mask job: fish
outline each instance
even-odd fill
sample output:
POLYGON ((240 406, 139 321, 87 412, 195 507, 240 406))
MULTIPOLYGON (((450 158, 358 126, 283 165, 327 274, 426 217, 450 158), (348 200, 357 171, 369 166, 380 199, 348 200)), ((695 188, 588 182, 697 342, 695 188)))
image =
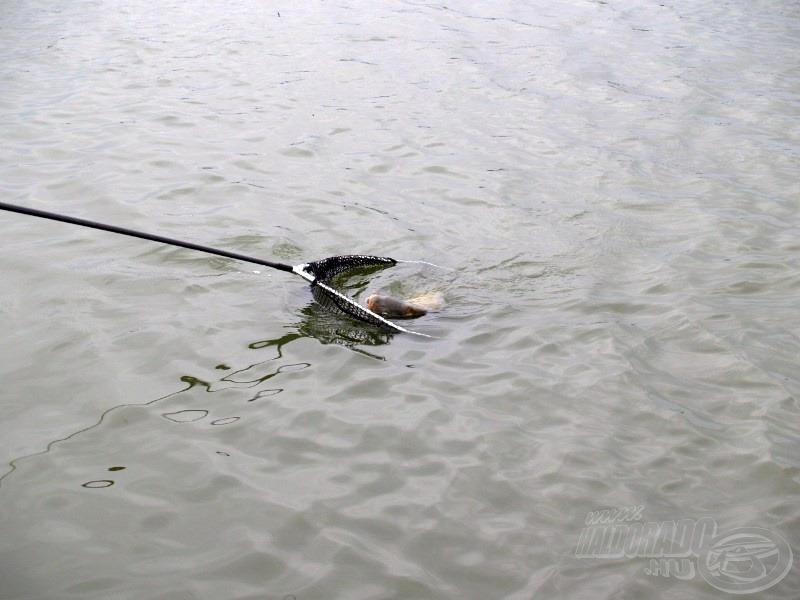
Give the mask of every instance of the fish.
POLYGON ((440 310, 444 304, 444 295, 440 292, 431 292, 406 300, 399 299, 374 292, 364 300, 366 307, 371 311, 388 318, 417 318, 425 315, 429 312, 440 310))

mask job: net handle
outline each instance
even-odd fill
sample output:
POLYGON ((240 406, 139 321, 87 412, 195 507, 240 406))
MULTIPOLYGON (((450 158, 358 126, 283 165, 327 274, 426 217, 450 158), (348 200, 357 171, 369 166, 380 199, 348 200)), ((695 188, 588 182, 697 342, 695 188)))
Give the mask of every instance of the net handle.
POLYGON ((231 259, 252 263, 292 273, 294 268, 290 265, 269 261, 233 252, 218 249, 202 245, 121 227, 47 211, 0 202, 0 209, 8 211, 62 222, 114 233, 203 252, 231 259))
MULTIPOLYGON (((311 266, 307 263, 294 266, 256 258, 237 253, 158 235, 94 221, 27 207, 0 202, 0 210, 57 221, 123 235, 198 251, 223 257, 255 264, 287 272, 298 274, 313 285, 318 285, 328 294, 369 313, 379 322, 389 329, 399 332, 409 333, 424 337, 433 337, 406 329, 359 305, 353 300, 326 285, 306 270, 311 266)), ((398 262, 393 259, 385 259, 389 261, 398 262)))

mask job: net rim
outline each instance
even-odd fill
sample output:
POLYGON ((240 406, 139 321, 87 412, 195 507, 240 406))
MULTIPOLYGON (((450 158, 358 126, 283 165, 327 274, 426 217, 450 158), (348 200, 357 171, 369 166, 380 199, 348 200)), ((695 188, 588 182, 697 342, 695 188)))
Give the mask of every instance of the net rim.
MULTIPOLYGON (((322 280, 317 278, 306 270, 310 266, 310 262, 292 266, 292 271, 307 280, 312 286, 324 290, 325 293, 336 298, 340 301, 370 315, 376 321, 375 325, 379 324, 394 332, 407 333, 423 337, 433 338, 433 336, 405 328, 362 306, 349 297, 328 285, 322 280)), ((353 314, 349 314, 352 318, 356 318, 353 314)))

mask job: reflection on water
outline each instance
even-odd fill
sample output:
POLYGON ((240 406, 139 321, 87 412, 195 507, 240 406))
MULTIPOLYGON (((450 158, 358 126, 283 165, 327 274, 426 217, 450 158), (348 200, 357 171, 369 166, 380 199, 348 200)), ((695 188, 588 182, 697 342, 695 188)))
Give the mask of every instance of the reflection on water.
MULTIPOLYGON (((283 392, 284 387, 274 387, 273 379, 309 368, 311 363, 276 364, 282 357, 285 345, 304 337, 298 334, 287 334, 275 339, 252 342, 246 347, 260 352, 267 348, 275 352, 270 358, 239 368, 219 364, 217 369, 229 372, 216 381, 207 381, 191 375, 184 375, 179 378, 187 386, 180 390, 142 403, 128 403, 113 407, 102 414, 96 423, 64 437, 50 441, 44 451, 13 459, 9 464, 10 469, 0 477, 0 486, 7 484, 6 480, 18 469, 28 464, 30 460, 52 454, 64 443, 94 433, 106 423, 127 422, 127 413, 136 413, 140 408, 157 406, 161 411, 168 407, 191 405, 208 402, 202 400, 204 396, 197 396, 197 392, 215 393, 224 392, 226 402, 224 411, 232 408, 228 401, 251 403, 283 392), (229 394, 241 391, 233 396, 229 394), (264 386, 269 382, 269 387, 264 386)), ((215 415, 224 408, 184 408, 158 413, 165 419, 177 424, 196 423, 205 420, 212 426, 232 425, 240 420, 241 416, 215 416, 209 421, 209 415, 215 415)), ((86 488, 108 487, 114 484, 114 480, 96 480, 82 484, 86 488)), ((108 471, 119 471, 125 467, 110 467, 108 471)))
POLYGON ((374 347, 381 346, 388 343, 397 334, 390 332, 383 331, 376 326, 360 323, 349 317, 334 313, 317 303, 313 303, 302 309, 303 319, 294 325, 301 336, 312 338, 326 344, 338 344, 349 348, 366 356, 383 360, 383 357, 365 350, 363 346, 374 347))
POLYGON ((162 414, 163 417, 168 419, 177 423, 183 423, 195 421, 203 418, 208 415, 208 411, 204 410, 184 410, 171 413, 166 413, 162 414))
MULTIPOLYGON (((214 369, 227 372, 216 381, 205 380, 192 375, 182 375, 179 380, 187 385, 180 390, 152 400, 132 404, 128 403, 113 407, 102 414, 96 423, 62 438, 50 441, 44 451, 15 459, 9 462, 10 469, 0 477, 0 485, 17 469, 30 459, 50 453, 61 443, 91 432, 112 418, 125 419, 124 412, 131 409, 157 405, 193 404, 197 401, 189 398, 198 390, 210 393, 242 390, 242 395, 236 399, 250 403, 281 393, 286 388, 276 386, 274 379, 309 368, 311 364, 306 362, 283 364, 276 364, 283 356, 285 347, 289 344, 308 337, 324 344, 336 344, 346 347, 359 354, 373 359, 386 360, 383 356, 366 351, 363 346, 380 346, 388 343, 395 334, 381 331, 376 328, 329 312, 314 302, 302 309, 303 319, 295 325, 298 333, 288 333, 276 338, 252 342, 247 345, 250 350, 262 351, 268 348, 275 353, 271 358, 239 368, 220 363, 214 369)), ((201 421, 210 415, 212 411, 202 408, 193 408, 160 413, 164 418, 176 423, 189 423, 201 421)), ((208 423, 216 426, 233 424, 239 420, 240 416, 217 417, 208 423)), ((107 487, 113 484, 113 480, 102 480, 108 485, 85 483, 84 487, 107 487)), ((346 289, 364 288, 363 281, 346 289)))

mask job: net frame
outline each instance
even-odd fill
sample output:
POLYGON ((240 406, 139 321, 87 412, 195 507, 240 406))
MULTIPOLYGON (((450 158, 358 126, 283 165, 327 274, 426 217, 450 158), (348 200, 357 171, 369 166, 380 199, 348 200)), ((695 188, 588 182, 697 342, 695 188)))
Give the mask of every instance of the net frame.
POLYGON ((337 275, 354 268, 376 266, 392 266, 399 262, 391 258, 366 255, 344 255, 331 257, 317 261, 296 265, 292 268, 293 272, 301 276, 311 284, 312 294, 317 302, 328 309, 392 332, 405 333, 431 338, 432 336, 407 329, 362 306, 357 302, 329 285, 330 279, 337 275))
POLYGON ((318 280, 325 282, 329 282, 335 276, 348 270, 364 267, 382 266, 387 267, 396 265, 398 261, 388 257, 382 257, 370 255, 339 255, 311 262, 304 265, 307 270, 318 280))

